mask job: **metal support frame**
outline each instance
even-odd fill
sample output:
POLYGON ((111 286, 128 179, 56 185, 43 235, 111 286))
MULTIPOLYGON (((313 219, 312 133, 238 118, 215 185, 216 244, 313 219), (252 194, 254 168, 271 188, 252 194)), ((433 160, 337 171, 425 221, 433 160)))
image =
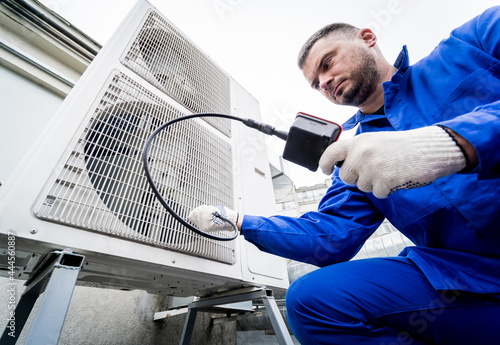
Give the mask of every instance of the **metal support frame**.
POLYGON ((180 342, 181 345, 186 345, 190 344, 192 334, 196 317, 198 311, 209 312, 221 312, 223 305, 236 303, 246 301, 262 301, 267 311, 277 338, 280 345, 292 345, 293 342, 286 325, 282 317, 273 295, 272 290, 263 287, 258 289, 246 290, 235 290, 225 295, 201 299, 188 304, 188 310, 184 325, 180 342))
POLYGON ((77 279, 85 258, 83 255, 74 254, 69 247, 64 250, 50 252, 25 282, 26 288, 15 309, 15 327, 13 331, 8 324, 0 340, 1 344, 9 345, 16 343, 33 308, 40 294, 44 293, 26 339, 26 344, 57 344, 59 339, 77 279))

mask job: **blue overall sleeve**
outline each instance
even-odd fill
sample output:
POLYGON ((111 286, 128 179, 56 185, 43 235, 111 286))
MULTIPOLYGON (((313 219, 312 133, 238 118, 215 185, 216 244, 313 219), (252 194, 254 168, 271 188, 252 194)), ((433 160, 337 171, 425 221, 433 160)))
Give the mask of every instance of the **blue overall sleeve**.
POLYGON ((470 142, 476 150, 479 160, 479 167, 473 172, 478 172, 478 179, 496 178, 500 178, 500 144, 500 101, 499 101, 476 108, 471 112, 460 116, 450 120, 439 123, 441 125, 450 128, 470 142))
POLYGON ((244 215, 242 229, 245 239, 255 244, 261 250, 294 260, 313 264, 321 267, 351 259, 359 250, 368 237, 372 234, 381 223, 384 218, 365 194, 355 187, 344 184, 339 178, 337 169, 332 178, 332 185, 320 203, 317 212, 308 212, 298 218, 281 216, 264 217, 244 215))
MULTIPOLYGON (((476 98, 469 100, 478 102, 482 99, 486 101, 483 105, 477 107, 472 111, 452 119, 440 122, 439 124, 452 129, 471 143, 475 148, 478 154, 480 164, 476 170, 479 179, 500 178, 500 152, 498 148, 500 144, 500 5, 487 10, 482 14, 452 32, 449 40, 455 43, 458 51, 460 48, 460 42, 469 47, 466 52, 469 56, 468 61, 480 61, 484 67, 475 71, 462 83, 470 90, 475 90, 471 94, 476 98), (492 98, 498 100, 492 102, 492 98), (470 49, 471 46, 477 49, 470 49)), ((452 94, 451 97, 461 97, 461 94, 452 94)), ((465 49, 456 53, 465 53, 465 49)))

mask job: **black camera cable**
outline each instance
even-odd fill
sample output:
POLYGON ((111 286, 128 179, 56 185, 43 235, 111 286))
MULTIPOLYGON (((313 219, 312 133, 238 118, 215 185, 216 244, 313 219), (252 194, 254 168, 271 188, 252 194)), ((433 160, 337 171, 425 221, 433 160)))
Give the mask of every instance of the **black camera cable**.
POLYGON ((161 194, 154 181, 151 174, 149 164, 149 151, 151 144, 157 135, 163 131, 166 130, 172 125, 178 122, 194 118, 209 117, 213 117, 224 118, 241 122, 249 127, 257 130, 268 135, 274 135, 286 141, 288 136, 288 133, 284 131, 276 130, 275 127, 261 123, 249 118, 242 118, 232 115, 216 113, 196 113, 175 118, 159 126, 150 136, 145 143, 142 156, 144 169, 146 178, 153 192, 158 200, 168 213, 180 223, 192 231, 207 238, 222 241, 228 241, 233 240, 238 236, 239 232, 236 224, 220 214, 221 213, 215 213, 214 215, 223 221, 228 223, 234 228, 234 234, 229 237, 222 237, 213 235, 203 231, 190 224, 177 214, 161 194))

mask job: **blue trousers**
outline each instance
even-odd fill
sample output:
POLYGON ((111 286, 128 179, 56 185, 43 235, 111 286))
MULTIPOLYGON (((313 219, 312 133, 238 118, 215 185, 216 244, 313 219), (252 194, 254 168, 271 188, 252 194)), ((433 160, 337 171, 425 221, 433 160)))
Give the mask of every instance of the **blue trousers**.
POLYGON ((301 344, 348 344, 407 345, 435 344, 460 345, 500 344, 500 295, 474 294, 461 291, 449 290, 438 291, 433 288, 416 265, 404 256, 393 258, 376 258, 345 262, 318 269, 296 280, 289 288, 286 299, 288 322, 294 334, 301 344))

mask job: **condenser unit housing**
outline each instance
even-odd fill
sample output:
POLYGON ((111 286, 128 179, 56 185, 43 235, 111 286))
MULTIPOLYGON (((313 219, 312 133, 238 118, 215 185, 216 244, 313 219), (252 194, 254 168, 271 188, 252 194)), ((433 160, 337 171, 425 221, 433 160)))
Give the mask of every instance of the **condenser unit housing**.
MULTIPOLYGON (((200 236, 178 223, 159 203, 146 180, 141 158, 145 142, 156 128, 169 120, 193 113, 222 113, 259 120, 259 103, 160 13, 146 1, 139 1, 86 71, 33 145, 0 188, 0 241, 7 244, 8 235, 14 236, 16 249, 15 278, 26 279, 48 253, 68 247, 86 257, 78 279, 80 285, 122 289, 143 289, 151 293, 180 296, 204 296, 245 286, 265 286, 278 290, 287 289, 288 281, 285 260, 260 251, 241 237, 226 242, 200 236)), ((201 204, 222 205, 250 214, 270 215, 275 209, 270 170, 264 147, 242 148, 243 138, 251 137, 264 142, 259 133, 227 119, 204 117, 181 122, 155 139, 148 160, 158 188, 164 197, 181 217, 186 218, 190 210, 201 204)), ((11 128, 23 137, 23 129, 11 128)), ((9 269, 3 266, 3 275, 8 277, 9 269)), ((230 236, 223 231, 217 236, 230 236)))

